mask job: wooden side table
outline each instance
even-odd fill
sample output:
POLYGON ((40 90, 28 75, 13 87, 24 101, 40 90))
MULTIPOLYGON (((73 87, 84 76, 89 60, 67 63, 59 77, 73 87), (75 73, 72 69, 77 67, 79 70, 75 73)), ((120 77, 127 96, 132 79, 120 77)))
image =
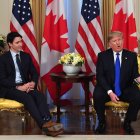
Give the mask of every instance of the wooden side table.
POLYGON ((64 82, 79 83, 83 83, 85 91, 85 105, 86 113, 85 111, 86 117, 87 120, 89 116, 89 82, 93 80, 93 77, 96 75, 92 73, 81 73, 77 75, 73 76, 69 76, 63 73, 51 73, 50 75, 52 79, 56 84, 56 88, 57 94, 56 92, 57 100, 57 121, 60 122, 60 99, 61 87, 61 83, 64 82))

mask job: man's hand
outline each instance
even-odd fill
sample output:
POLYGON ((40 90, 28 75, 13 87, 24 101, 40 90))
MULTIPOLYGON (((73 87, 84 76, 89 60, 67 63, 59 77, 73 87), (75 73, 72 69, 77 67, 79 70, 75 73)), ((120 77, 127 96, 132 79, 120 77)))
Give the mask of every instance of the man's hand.
POLYGON ((118 103, 119 99, 115 93, 113 92, 112 91, 109 95, 111 99, 111 101, 112 101, 116 103, 118 103))
POLYGON ((27 92, 27 93, 31 91, 32 90, 34 90, 35 84, 36 83, 32 81, 30 82, 29 82, 23 85, 19 86, 16 87, 16 89, 27 92))
POLYGON ((32 82, 27 82, 29 83, 29 87, 30 89, 34 89, 35 85, 35 82, 31 81, 32 82))
POLYGON ((140 84, 140 76, 138 77, 135 79, 134 79, 137 84, 140 84))
POLYGON ((21 85, 16 87, 17 90, 18 88, 18 90, 26 92, 28 90, 29 86, 28 82, 27 84, 21 85))
POLYGON ((27 83, 28 85, 28 89, 26 91, 27 93, 31 91, 32 90, 34 90, 35 84, 36 83, 32 81, 27 83))

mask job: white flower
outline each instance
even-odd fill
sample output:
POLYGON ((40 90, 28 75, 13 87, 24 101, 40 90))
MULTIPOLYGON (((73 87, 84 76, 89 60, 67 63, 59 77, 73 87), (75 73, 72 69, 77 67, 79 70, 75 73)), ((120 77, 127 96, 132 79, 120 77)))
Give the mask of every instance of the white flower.
POLYGON ((84 61, 84 57, 83 57, 79 54, 73 53, 69 53, 67 54, 66 54, 62 56, 61 57, 59 61, 60 64, 68 64, 76 66, 82 66, 83 63, 84 65, 85 59, 84 61))

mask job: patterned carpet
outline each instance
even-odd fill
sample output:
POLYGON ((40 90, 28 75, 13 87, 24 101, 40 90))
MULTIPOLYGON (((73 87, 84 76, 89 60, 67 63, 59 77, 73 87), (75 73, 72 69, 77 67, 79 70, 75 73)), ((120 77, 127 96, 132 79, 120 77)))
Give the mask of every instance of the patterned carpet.
POLYGON ((131 136, 125 135, 63 135, 56 137, 55 138, 42 135, 1 135, 0 138, 0 140, 104 140, 102 139, 107 140, 139 140, 140 138, 140 136, 138 135, 131 136))

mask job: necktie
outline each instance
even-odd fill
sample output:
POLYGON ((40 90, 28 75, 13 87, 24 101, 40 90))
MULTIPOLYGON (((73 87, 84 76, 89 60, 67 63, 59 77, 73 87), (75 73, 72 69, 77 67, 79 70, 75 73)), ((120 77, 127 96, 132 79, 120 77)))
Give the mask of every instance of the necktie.
POLYGON ((115 92, 117 96, 120 96, 121 95, 120 82, 120 64, 119 55, 121 54, 117 53, 116 56, 117 54, 115 65, 115 92))
POLYGON ((25 81, 25 80, 22 68, 21 62, 19 56, 19 54, 16 54, 16 60, 19 70, 23 84, 25 81))

